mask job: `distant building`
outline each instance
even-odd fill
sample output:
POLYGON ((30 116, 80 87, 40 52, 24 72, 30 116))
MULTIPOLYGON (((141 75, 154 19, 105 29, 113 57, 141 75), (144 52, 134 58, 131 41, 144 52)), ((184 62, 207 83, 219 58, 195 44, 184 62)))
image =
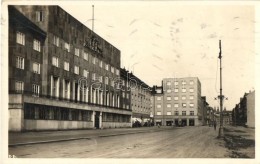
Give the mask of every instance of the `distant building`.
POLYGON ((164 78, 162 82, 162 86, 154 86, 152 91, 153 97, 153 106, 154 120, 155 124, 157 124, 169 126, 173 125, 180 126, 191 126, 202 125, 205 114, 203 110, 201 96, 201 83, 197 77, 187 77, 185 78, 164 78))
POLYGON ((131 127, 131 118, 132 112, 130 106, 127 106, 128 100, 123 97, 123 93, 120 88, 118 80, 120 77, 120 61, 121 55, 119 50, 81 23, 68 13, 58 6, 9 6, 9 94, 9 131, 37 130, 56 130, 69 129, 102 128, 131 127))
POLYGON ((236 125, 242 126, 255 127, 255 91, 249 92, 250 93, 245 93, 243 97, 240 98, 240 102, 237 104, 236 105, 232 112, 233 124, 236 125))

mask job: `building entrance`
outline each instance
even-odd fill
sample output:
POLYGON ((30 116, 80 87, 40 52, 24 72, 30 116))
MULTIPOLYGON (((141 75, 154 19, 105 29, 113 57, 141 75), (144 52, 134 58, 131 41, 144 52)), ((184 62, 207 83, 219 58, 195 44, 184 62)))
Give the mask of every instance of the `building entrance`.
POLYGON ((187 126, 187 119, 182 119, 181 124, 183 126, 187 126))
POLYGON ((189 126, 194 126, 195 124, 195 123, 194 119, 189 119, 189 126))
POLYGON ((95 128, 98 129, 100 128, 100 124, 99 126, 100 120, 100 112, 96 112, 95 117, 95 128))

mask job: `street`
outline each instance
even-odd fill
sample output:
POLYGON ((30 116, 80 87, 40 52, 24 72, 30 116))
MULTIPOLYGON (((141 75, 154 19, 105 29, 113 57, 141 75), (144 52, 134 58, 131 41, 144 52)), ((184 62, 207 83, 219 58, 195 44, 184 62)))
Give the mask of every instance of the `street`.
MULTIPOLYGON (((153 130, 147 130, 147 132, 120 135, 97 137, 93 137, 89 139, 85 139, 69 141, 38 144, 32 144, 20 146, 15 146, 9 147, 9 154, 14 155, 18 158, 37 158, 41 157, 52 158, 227 158, 232 157, 232 152, 225 147, 225 141, 217 138, 217 131, 214 131, 214 128, 206 126, 200 126, 198 127, 170 128, 160 128, 153 130)), ((254 153, 254 146, 253 149, 253 155, 254 153)))

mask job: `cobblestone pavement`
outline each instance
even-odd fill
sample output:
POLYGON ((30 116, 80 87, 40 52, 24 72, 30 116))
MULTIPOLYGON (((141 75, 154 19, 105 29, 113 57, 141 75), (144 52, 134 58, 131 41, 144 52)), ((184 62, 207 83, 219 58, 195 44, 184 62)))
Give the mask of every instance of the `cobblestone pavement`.
MULTIPOLYGON (((76 137, 77 135, 87 133, 92 135, 92 137, 84 139, 49 143, 37 144, 32 144, 17 146, 9 146, 9 154, 14 155, 19 158, 40 158, 38 157, 47 158, 45 157, 52 158, 230 158, 232 152, 227 148, 225 139, 217 139, 218 132, 214 130, 214 128, 206 126, 200 126, 198 127, 164 128, 165 127, 159 128, 153 127, 149 128, 129 129, 90 130, 86 132, 82 131, 43 132, 30 132, 37 136, 41 134, 46 134, 51 133, 50 136, 63 136, 57 134, 60 133, 64 134, 69 133, 68 137, 76 137), (123 134, 131 132, 131 134, 123 134)), ((47 134, 45 136, 46 140, 48 140, 47 134)), ((23 134, 25 138, 28 134, 23 134)))

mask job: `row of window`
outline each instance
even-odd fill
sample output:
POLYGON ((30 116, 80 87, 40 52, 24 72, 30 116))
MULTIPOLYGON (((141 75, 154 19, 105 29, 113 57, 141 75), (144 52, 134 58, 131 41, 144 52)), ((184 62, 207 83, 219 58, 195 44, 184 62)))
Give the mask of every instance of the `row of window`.
MULTIPOLYGON (((22 57, 18 56, 16 58, 16 68, 20 69, 24 69, 24 64, 25 64, 24 60, 26 60, 22 57)), ((40 74, 40 64, 36 62, 33 62, 32 69, 33 72, 37 74, 40 74)))
MULTIPOLYGON (((179 115, 179 111, 174 111, 174 115, 178 116, 179 115)), ((172 115, 172 112, 171 111, 167 111, 166 115, 172 115)), ((189 115, 192 116, 194 115, 194 111, 190 111, 189 115)), ((162 115, 161 111, 159 111, 155 114, 158 115, 162 115)), ((185 116, 186 116, 186 111, 182 111, 182 115, 185 116)))
MULTIPOLYGON (((172 82, 171 81, 167 81, 166 84, 167 86, 171 86, 172 84, 172 82)), ((182 80, 181 84, 184 85, 186 85, 187 84, 185 80, 182 80)), ((189 82, 190 85, 193 85, 194 83, 193 79, 192 81, 191 79, 189 82)), ((174 81, 174 84, 175 86, 180 84, 179 83, 178 81, 174 81)))
MULTIPOLYGON (((16 36, 16 42, 21 45, 25 45, 25 34, 21 32, 17 31, 16 36)), ((41 52, 41 42, 39 40, 35 39, 33 41, 33 49, 39 52, 41 52)))
MULTIPOLYGON (((102 63, 104 62, 100 60, 95 57, 92 57, 92 64, 96 65, 97 64, 98 64, 100 68, 105 68, 105 70, 109 71, 110 68, 111 73, 116 73, 114 74, 119 75, 119 70, 108 64, 102 63)), ((81 53, 82 51, 83 59, 88 61, 89 59, 89 54, 83 50, 81 51, 80 50, 79 48, 75 48, 75 50, 74 54, 79 57, 80 55, 80 51, 81 53)), ((59 42, 59 37, 55 36, 54 35, 53 44, 58 47, 59 47, 60 43, 59 42)), ((65 42, 64 47, 66 51, 70 52, 70 44, 65 42)), ((57 62, 56 66, 59 67, 57 62)))
MULTIPOLYGON (((189 107, 193 108, 194 107, 194 103, 189 103, 189 107)), ((166 104, 167 109, 168 108, 171 108, 172 106, 172 104, 166 104)), ((187 105, 186 103, 182 103, 182 107, 184 108, 188 106, 187 105)), ((177 104, 176 102, 174 105, 175 108, 178 108, 179 106, 178 102, 177 104)), ((161 108, 162 107, 161 104, 157 104, 157 108, 161 108)))
MULTIPOLYGON (((156 98, 158 101, 162 100, 162 97, 161 96, 157 96, 156 98)), ((173 99, 172 98, 171 96, 167 96, 166 99, 167 100, 169 101, 173 99)), ((182 96, 181 97, 182 100, 186 100, 188 98, 184 95, 182 96)), ((193 100, 194 98, 193 94, 192 96, 191 94, 189 97, 190 100, 193 100)), ((174 96, 174 100, 179 100, 179 97, 178 96, 174 96)))
MULTIPOLYGON (((15 91, 18 93, 22 93, 24 90, 24 82, 20 81, 16 81, 15 84, 15 91)), ((32 84, 32 92, 33 96, 39 97, 40 91, 40 86, 36 84, 32 84)))
POLYGON ((24 118, 27 119, 34 119, 53 120, 66 120, 85 121, 91 121, 92 111, 81 110, 77 110, 59 107, 48 106, 42 105, 29 104, 25 104, 24 111, 24 118))
MULTIPOLYGON (((182 88, 181 91, 182 92, 184 93, 188 91, 187 90, 186 88, 182 88)), ((179 88, 174 88, 174 92, 176 93, 179 92, 179 88)), ((189 88, 189 92, 192 93, 194 92, 194 88, 189 88)), ((171 89, 167 89, 166 91, 167 93, 171 93, 173 91, 171 89)))
MULTIPOLYGON (((59 58, 53 56, 52 59, 52 65, 56 67, 59 67, 59 58)), ((92 80, 100 80, 98 81, 103 82, 103 78, 102 76, 98 76, 96 73, 92 73, 92 80)), ((66 61, 64 61, 64 69, 65 71, 69 71, 70 67, 70 63, 66 61)), ((79 75, 80 71, 80 67, 75 65, 74 68, 74 73, 78 75, 79 75)), ((85 69, 84 68, 83 73, 82 75, 87 78, 89 77, 89 71, 85 69)), ((105 84, 107 84, 108 86, 109 81, 108 77, 105 77, 105 84)), ((114 82, 112 80, 111 82, 111 86, 114 86, 114 82)))

